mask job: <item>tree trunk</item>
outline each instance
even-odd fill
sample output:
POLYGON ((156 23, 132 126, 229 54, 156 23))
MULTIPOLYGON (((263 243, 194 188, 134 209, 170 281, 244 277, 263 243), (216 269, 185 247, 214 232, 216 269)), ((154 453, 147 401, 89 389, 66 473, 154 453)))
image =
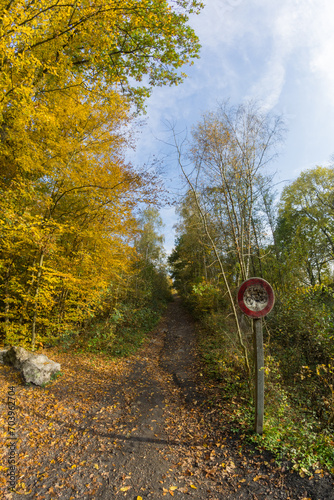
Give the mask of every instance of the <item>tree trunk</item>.
POLYGON ((42 269, 44 257, 44 250, 41 250, 36 281, 36 288, 34 296, 34 310, 32 326, 32 335, 31 342, 32 348, 34 351, 35 347, 36 325, 37 315, 37 302, 39 293, 41 276, 42 274, 42 269))

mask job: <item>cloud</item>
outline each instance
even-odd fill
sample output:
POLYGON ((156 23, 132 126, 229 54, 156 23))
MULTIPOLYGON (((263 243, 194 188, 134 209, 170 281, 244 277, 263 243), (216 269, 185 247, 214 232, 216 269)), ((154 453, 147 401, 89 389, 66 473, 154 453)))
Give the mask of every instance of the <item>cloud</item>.
POLYGON ((266 72, 263 76, 252 88, 250 94, 245 98, 254 98, 262 101, 262 107, 264 111, 270 111, 278 104, 285 81, 285 77, 286 73, 283 61, 273 58, 268 64, 266 72))
MULTIPOLYGON (((215 0, 207 4, 202 13, 191 20, 192 24, 200 38, 203 46, 202 57, 207 65, 215 58, 219 77, 229 76, 230 89, 242 87, 242 82, 237 82, 238 79, 249 78, 252 64, 258 75, 250 80, 248 89, 243 95, 263 100, 265 109, 270 109, 277 105, 287 80, 288 66, 298 67, 307 74, 321 81, 321 85, 329 100, 334 106, 334 67, 333 63, 334 43, 334 5, 332 0, 282 0, 278 2, 271 0, 215 0)), ((206 75, 212 83, 212 72, 206 75)))
POLYGON ((334 46, 334 4, 328 1, 324 3, 322 7, 317 9, 317 14, 311 39, 310 56, 310 69, 314 76, 314 77, 318 79, 330 103, 334 106, 334 94, 333 90, 334 86, 334 66, 333 62, 334 46))
MULTIPOLYGON (((287 78, 287 71, 288 65, 298 69, 301 78, 305 77, 305 84, 311 73, 322 81, 322 87, 333 105, 334 101, 333 87, 334 83, 334 66, 332 62, 334 50, 334 4, 329 0, 316 1, 312 0, 284 0, 279 3, 259 1, 251 3, 263 6, 262 19, 267 21, 261 36, 264 38, 270 34, 271 44, 268 60, 263 73, 251 89, 251 95, 255 97, 262 96, 267 109, 274 107, 278 102, 287 78)), ((263 21, 260 26, 263 28, 263 21)))
POLYGON ((175 207, 169 207, 161 210, 160 214, 163 219, 165 227, 164 228, 164 232, 165 240, 164 245, 167 255, 170 255, 174 247, 175 243, 175 227, 174 227, 176 219, 175 214, 175 207))

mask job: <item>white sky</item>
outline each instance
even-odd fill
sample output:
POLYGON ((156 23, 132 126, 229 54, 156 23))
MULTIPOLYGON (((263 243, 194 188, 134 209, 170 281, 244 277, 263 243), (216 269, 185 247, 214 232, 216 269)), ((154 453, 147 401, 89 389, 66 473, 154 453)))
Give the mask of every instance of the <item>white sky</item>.
MULTIPOLYGON (((148 102, 146 124, 139 139, 133 163, 145 163, 151 156, 163 154, 165 147, 157 138, 167 140, 165 120, 176 122, 178 129, 191 129, 205 111, 214 110, 217 102, 230 99, 231 104, 238 104, 249 98, 259 99, 268 111, 284 115, 289 130, 279 159, 272 166, 272 171, 277 171, 276 182, 295 179, 302 170, 327 163, 334 151, 334 1, 328 0, 207 0, 207 5, 199 16, 194 16, 190 21, 202 43, 201 58, 190 68, 183 69, 189 75, 182 86, 171 88, 156 88, 148 102)), ((175 234, 172 226, 178 221, 172 208, 164 208, 161 213, 165 224, 165 246, 168 254, 173 247, 175 234)), ((165 183, 172 194, 183 184, 177 165, 170 161, 165 165, 165 183)))

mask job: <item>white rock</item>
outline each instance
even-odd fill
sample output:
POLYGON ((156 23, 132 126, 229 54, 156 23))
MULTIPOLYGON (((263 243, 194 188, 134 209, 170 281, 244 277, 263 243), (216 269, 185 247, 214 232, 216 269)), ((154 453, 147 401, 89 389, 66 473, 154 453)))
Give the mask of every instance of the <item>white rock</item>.
POLYGON ((19 346, 12 346, 6 353, 3 358, 5 363, 12 366, 17 369, 20 370, 22 364, 27 358, 28 360, 29 355, 34 353, 30 353, 23 348, 19 346))
POLYGON ((25 383, 32 383, 40 386, 50 381, 51 376, 59 372, 61 368, 60 364, 53 361, 43 354, 37 354, 27 351, 21 347, 12 346, 9 350, 4 352, 3 357, 3 362, 14 367, 20 371, 25 383))
POLYGON ((44 355, 35 355, 34 357, 30 357, 22 364, 21 371, 23 378, 26 383, 32 383, 40 386, 50 381, 52 375, 53 375, 60 371, 61 365, 51 360, 44 355))
POLYGON ((7 351, 8 350, 0 350, 0 364, 4 364, 4 356, 7 351))

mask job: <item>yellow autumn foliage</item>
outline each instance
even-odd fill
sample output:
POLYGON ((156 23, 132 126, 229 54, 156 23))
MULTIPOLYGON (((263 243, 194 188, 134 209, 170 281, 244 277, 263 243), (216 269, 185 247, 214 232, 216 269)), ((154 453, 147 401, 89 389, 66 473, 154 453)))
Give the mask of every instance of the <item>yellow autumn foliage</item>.
POLYGON ((134 238, 138 231, 134 210, 139 202, 154 203, 153 177, 138 171, 124 161, 124 153, 132 143, 131 123, 136 109, 140 109, 151 86, 178 83, 183 77, 177 69, 197 55, 199 48, 197 37, 187 23, 189 12, 200 9, 200 3, 195 0, 174 3, 158 0, 101 1, 79 0, 74 3, 61 3, 51 0, 17 0, 0 3, 0 286, 0 315, 3 341, 26 340, 31 335, 33 346, 37 336, 60 335, 62 331, 79 325, 103 306, 104 297, 113 289, 124 287, 135 270, 134 238), (147 86, 140 84, 144 76, 147 86))

